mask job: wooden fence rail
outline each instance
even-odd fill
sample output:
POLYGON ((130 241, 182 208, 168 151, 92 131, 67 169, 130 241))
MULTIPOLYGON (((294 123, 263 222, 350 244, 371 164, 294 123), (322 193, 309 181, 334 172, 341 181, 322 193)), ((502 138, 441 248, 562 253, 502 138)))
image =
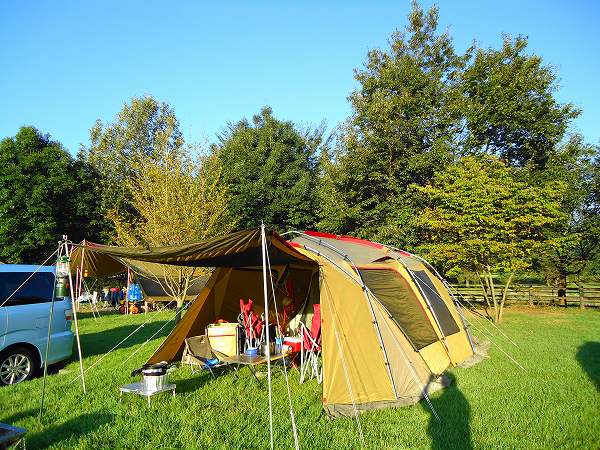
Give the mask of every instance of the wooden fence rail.
MULTIPOLYGON (((507 293, 506 304, 512 304, 547 305, 564 305, 564 301, 559 296, 558 288, 539 285, 519 285, 517 284, 510 287, 507 293)), ((600 285, 594 284, 582 284, 578 286, 567 286, 565 298, 567 305, 576 305, 581 307, 592 306, 600 307, 600 285)), ((471 302, 480 303, 485 303, 482 287, 478 285, 451 285, 454 289, 471 302)), ((496 295, 500 295, 504 286, 499 285, 495 285, 496 295)))

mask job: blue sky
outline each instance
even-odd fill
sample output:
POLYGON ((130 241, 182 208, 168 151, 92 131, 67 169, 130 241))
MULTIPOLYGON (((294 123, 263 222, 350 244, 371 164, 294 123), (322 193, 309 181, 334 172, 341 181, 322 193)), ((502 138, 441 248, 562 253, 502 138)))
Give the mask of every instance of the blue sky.
MULTIPOLYGON (((106 1, 88 2, 3 0, 0 4, 0 137, 14 135, 21 125, 31 124, 60 141, 73 152, 88 141, 89 130, 96 119, 110 121, 128 98, 149 94, 174 106, 187 140, 212 142, 225 123, 254 115, 263 105, 271 105, 276 116, 305 125, 326 121, 331 128, 351 114, 346 98, 355 86, 353 69, 362 65, 369 48, 385 48, 392 30, 405 26, 410 1, 254 2, 209 2, 106 1)), ((597 80, 600 73, 600 3, 592 1, 559 1, 531 2, 506 0, 502 1, 439 1, 441 28, 449 28, 458 50, 464 50, 474 38, 485 47, 501 45, 501 33, 522 34, 530 38, 530 47, 558 71, 561 87, 557 95, 561 102, 572 102, 584 110, 573 126, 592 143, 600 142, 600 91, 597 80)))

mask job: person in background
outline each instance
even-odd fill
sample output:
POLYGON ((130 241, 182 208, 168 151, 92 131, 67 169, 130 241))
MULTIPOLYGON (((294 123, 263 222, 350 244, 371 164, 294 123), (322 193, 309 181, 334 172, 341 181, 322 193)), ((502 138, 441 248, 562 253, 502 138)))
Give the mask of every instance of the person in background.
POLYGON ((116 287, 112 287, 110 290, 110 298, 111 304, 115 307, 117 307, 119 303, 118 294, 119 289, 116 287))

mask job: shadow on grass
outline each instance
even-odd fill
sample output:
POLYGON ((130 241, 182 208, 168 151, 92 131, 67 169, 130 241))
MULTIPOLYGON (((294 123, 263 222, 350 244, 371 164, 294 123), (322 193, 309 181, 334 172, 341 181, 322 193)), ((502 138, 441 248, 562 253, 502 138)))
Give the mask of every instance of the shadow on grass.
MULTIPOLYGON (((113 308, 105 309, 99 308, 98 311, 100 318, 99 320, 104 317, 119 316, 121 315, 118 310, 113 308)), ((78 311, 77 314, 79 320, 84 319, 93 319, 94 315, 91 310, 85 311, 78 311)))
POLYGON ((431 450, 448 450, 455 449, 468 450, 473 448, 470 431, 470 407, 467 400, 458 387, 457 380, 453 374, 446 375, 451 379, 452 384, 441 391, 441 395, 436 395, 435 398, 431 398, 431 402, 439 417, 439 422, 436 418, 428 404, 424 400, 423 405, 430 415, 428 427, 428 432, 432 439, 431 450))
POLYGON ((26 436, 27 447, 31 449, 36 448, 46 448, 51 445, 66 441, 75 436, 80 437, 96 430, 103 425, 109 423, 114 419, 114 415, 106 412, 98 412, 94 413, 80 415, 58 425, 51 425, 40 432, 26 436))
MULTIPOLYGON (((206 370, 201 373, 196 373, 190 376, 190 378, 183 379, 176 382, 177 388, 177 393, 184 393, 191 392, 195 391, 212 382, 214 378, 206 370)), ((186 367, 184 370, 188 370, 186 367)), ((218 374, 215 375, 219 376, 218 374)))
POLYGON ((590 379, 594 382, 596 389, 600 391, 600 342, 586 342, 578 348, 576 358, 579 363, 590 379))
POLYGON ((242 367, 236 372, 230 367, 225 365, 219 367, 213 368, 214 378, 207 369, 191 374, 190 370, 187 366, 183 366, 178 370, 186 370, 190 374, 190 378, 182 379, 177 381, 177 392, 182 393, 191 392, 199 389, 206 385, 216 381, 217 378, 228 378, 231 383, 231 389, 237 389, 246 388, 252 383, 256 383, 261 389, 264 387, 262 382, 258 380, 251 374, 249 369, 242 367))
POLYGON ((18 412, 10 416, 4 417, 0 416, 1 421, 13 426, 17 422, 34 416, 39 413, 39 409, 30 409, 24 411, 18 412))
MULTIPOLYGON (((98 332, 89 333, 81 335, 81 344, 84 357, 104 354, 139 327, 139 324, 131 324, 108 329, 98 332)), ((117 348, 126 348, 136 346, 143 343, 166 323, 166 319, 161 321, 149 322, 137 331, 117 348)), ((152 339, 158 339, 163 338, 171 332, 172 326, 166 326, 152 339)), ((78 358, 75 350, 74 355, 74 359, 78 358)))

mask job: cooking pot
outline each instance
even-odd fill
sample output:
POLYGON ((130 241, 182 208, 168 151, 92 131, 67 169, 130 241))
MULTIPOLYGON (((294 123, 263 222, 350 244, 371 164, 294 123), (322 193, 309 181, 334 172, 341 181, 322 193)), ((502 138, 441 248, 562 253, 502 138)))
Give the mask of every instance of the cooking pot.
POLYGON ((143 376, 142 381, 145 390, 150 391, 156 391, 162 389, 167 383, 167 370, 168 364, 163 362, 160 363, 144 365, 141 370, 143 376))
POLYGON ((165 375, 167 371, 167 363, 164 363, 160 362, 162 363, 151 364, 147 364, 142 367, 142 374, 145 376, 149 375, 154 376, 156 376, 165 375))

